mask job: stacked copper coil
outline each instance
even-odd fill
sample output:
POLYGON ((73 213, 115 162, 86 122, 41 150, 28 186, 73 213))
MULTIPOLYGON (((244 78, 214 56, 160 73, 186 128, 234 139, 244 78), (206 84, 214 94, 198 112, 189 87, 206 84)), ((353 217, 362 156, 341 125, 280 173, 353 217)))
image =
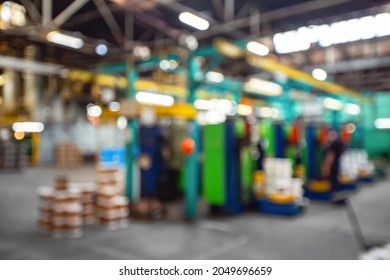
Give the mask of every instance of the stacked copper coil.
POLYGON ((125 227, 128 225, 129 205, 127 198, 123 196, 123 174, 121 170, 117 168, 106 168, 98 167, 96 176, 97 180, 96 184, 97 188, 96 216, 100 224, 107 229, 112 230, 125 227))
POLYGON ((100 189, 97 195, 96 212, 97 218, 101 225, 105 227, 106 229, 115 230, 115 229, 127 227, 128 223, 129 207, 128 199, 125 197, 120 195, 111 187, 105 187, 100 189))
POLYGON ((80 189, 74 188, 70 188, 66 177, 58 177, 55 183, 55 187, 39 187, 37 191, 39 199, 39 208, 38 221, 39 229, 42 233, 50 235, 57 238, 77 238, 82 236, 83 213, 82 196, 80 189))
POLYGON ((58 167, 67 168, 77 167, 81 165, 83 160, 82 156, 80 151, 76 145, 72 143, 61 143, 56 145, 56 157, 57 165, 58 167))

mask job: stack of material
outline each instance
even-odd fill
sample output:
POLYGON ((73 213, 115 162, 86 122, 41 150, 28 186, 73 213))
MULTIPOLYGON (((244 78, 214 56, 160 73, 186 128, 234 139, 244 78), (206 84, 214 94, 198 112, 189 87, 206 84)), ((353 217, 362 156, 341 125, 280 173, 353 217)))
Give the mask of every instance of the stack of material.
POLYGON ((26 167, 27 163, 27 149, 25 143, 21 142, 9 141, 0 142, 0 169, 4 169, 9 170, 11 169, 16 170, 20 170, 26 167))
POLYGON ((96 216, 101 225, 107 229, 114 230, 119 228, 123 228, 128 226, 129 204, 128 199, 123 196, 124 177, 122 169, 116 168, 103 168, 101 167, 97 169, 97 193, 96 212, 96 216))
POLYGON ((351 149, 343 154, 341 158, 341 176, 345 178, 346 177, 352 180, 359 178, 369 177, 374 175, 374 171, 375 167, 372 161, 369 160, 367 152, 365 150, 355 149, 351 149))
POLYGON ((94 185, 92 184, 82 184, 81 187, 81 194, 82 192, 81 200, 83 208, 83 212, 82 214, 83 218, 83 222, 85 225, 89 225, 94 223, 95 221, 95 203, 96 189, 94 185))
POLYGON ((303 195, 303 184, 302 179, 298 178, 293 178, 292 175, 293 174, 292 163, 289 159, 273 158, 267 158, 264 165, 265 169, 266 187, 266 194, 270 200, 280 200, 293 202, 301 199, 303 195))
POLYGON ((78 238, 82 236, 83 213, 82 194, 81 190, 77 188, 72 188, 65 177, 60 177, 56 180, 55 187, 44 186, 37 189, 39 201, 38 222, 39 228, 42 233, 58 238, 78 238))
POLYGON ((77 146, 73 143, 61 143, 56 145, 56 154, 57 166, 64 168, 68 168, 77 167, 81 165, 83 160, 81 153, 77 146))
POLYGON ((106 187, 110 187, 111 188, 118 194, 123 194, 124 190, 124 172, 121 168, 109 167, 98 167, 96 171, 96 181, 97 191, 98 191, 106 187))

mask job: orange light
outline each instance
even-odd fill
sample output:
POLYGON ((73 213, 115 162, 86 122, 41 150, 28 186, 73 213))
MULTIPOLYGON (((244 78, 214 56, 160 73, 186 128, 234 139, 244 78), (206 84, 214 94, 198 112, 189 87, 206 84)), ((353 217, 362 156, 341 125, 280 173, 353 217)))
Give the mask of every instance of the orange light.
POLYGON ((25 135, 25 133, 21 131, 17 131, 14 133, 14 137, 16 140, 20 140, 24 139, 25 135))

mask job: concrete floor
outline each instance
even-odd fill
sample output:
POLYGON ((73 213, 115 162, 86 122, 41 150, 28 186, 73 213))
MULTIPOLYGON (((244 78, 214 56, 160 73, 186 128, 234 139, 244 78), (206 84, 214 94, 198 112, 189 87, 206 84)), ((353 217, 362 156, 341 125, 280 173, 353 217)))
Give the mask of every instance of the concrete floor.
MULTIPOLYGON (((193 223, 181 221, 131 222, 130 228, 114 231, 108 231, 92 226, 86 228, 82 239, 66 240, 49 238, 35 231, 36 201, 35 188, 40 185, 51 184, 56 175, 68 175, 71 181, 87 182, 93 180, 93 167, 87 167, 78 169, 62 170, 54 168, 35 167, 20 173, 0 174, 0 259, 356 259, 361 251, 354 237, 344 208, 324 203, 311 203, 304 214, 294 218, 269 216, 258 213, 250 213, 228 218, 213 219, 205 217, 193 223)), ((390 241, 390 186, 388 181, 381 181, 364 187, 351 200, 368 241, 390 241)))

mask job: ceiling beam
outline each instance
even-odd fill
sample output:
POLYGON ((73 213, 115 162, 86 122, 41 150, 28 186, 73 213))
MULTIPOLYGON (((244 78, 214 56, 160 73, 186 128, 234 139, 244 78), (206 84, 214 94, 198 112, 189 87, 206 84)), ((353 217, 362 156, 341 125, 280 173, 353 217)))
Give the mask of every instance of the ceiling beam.
POLYGON ((18 71, 28 71, 36 74, 45 75, 60 75, 64 74, 65 67, 62 65, 48 63, 38 62, 20 58, 6 56, 0 55, 0 67, 5 68, 12 69, 18 71))
MULTIPOLYGON (((154 0, 156 1, 160 4, 178 13, 185 12, 189 12, 196 15, 206 19, 207 20, 214 25, 218 26, 223 25, 222 23, 218 21, 213 18, 202 13, 187 6, 177 2, 169 4, 166 4, 164 1, 160 0, 154 0)), ((232 30, 231 34, 230 35, 237 38, 247 37, 249 35, 244 32, 237 30, 232 30)), ((198 34, 198 32, 196 32, 192 34, 198 34)), ((206 32, 208 31, 203 31, 206 32)))
POLYGON ((135 30, 134 21, 134 14, 132 13, 126 13, 125 16, 124 30, 125 36, 125 40, 124 45, 125 49, 128 49, 130 46, 130 42, 134 41, 134 28, 135 30))
POLYGON ((386 67, 390 66, 390 55, 385 57, 375 57, 359 59, 352 60, 346 61, 337 61, 336 63, 326 64, 311 66, 307 66, 303 68, 305 72, 310 72, 316 68, 320 68, 331 74, 345 72, 355 71, 359 70, 372 69, 386 67))
MULTIPOLYGON (((326 1, 320 0, 305 2, 278 9, 263 13, 261 18, 261 22, 267 22, 296 15, 307 13, 312 11, 317 10, 323 9, 335 6, 345 3, 355 1, 353 0, 330 0, 326 1)), ((193 34, 199 39, 201 39, 217 35, 224 33, 231 32, 238 29, 243 28, 250 26, 251 22, 251 16, 243 18, 238 19, 225 23, 213 26, 205 31, 198 31, 193 34)))
POLYGON ((222 1, 223 0, 212 0, 212 4, 215 12, 219 20, 223 20, 223 13, 224 7, 222 1))
POLYGON ((235 0, 225 0, 224 11, 224 21, 226 22, 234 20, 235 12, 235 0))
POLYGON ((124 36, 121 29, 118 24, 109 8, 106 3, 102 0, 94 0, 95 5, 96 5, 98 10, 109 28, 115 39, 119 45, 123 45, 124 41, 124 36))
POLYGON ((42 25, 46 26, 49 25, 49 24, 52 19, 52 13, 53 9, 52 4, 52 0, 41 0, 43 1, 42 8, 42 25))
POLYGON ((41 21, 41 16, 37 8, 31 0, 21 0, 21 2, 30 16, 31 19, 36 23, 42 22, 41 21))
MULTIPOLYGON (((101 13, 97 10, 94 10, 73 16, 71 21, 69 21, 63 24, 67 27, 73 27, 78 25, 95 19, 101 17, 101 13)), ((115 4, 112 4, 108 6, 110 12, 111 11, 113 13, 124 9, 122 7, 115 4)))
MULTIPOLYGON (((61 26, 70 18, 82 7, 88 2, 90 1, 88 0, 77 0, 73 2, 63 11, 51 22, 52 25, 57 28, 61 26)), ((48 1, 49 0, 44 0, 44 1, 48 1)))

